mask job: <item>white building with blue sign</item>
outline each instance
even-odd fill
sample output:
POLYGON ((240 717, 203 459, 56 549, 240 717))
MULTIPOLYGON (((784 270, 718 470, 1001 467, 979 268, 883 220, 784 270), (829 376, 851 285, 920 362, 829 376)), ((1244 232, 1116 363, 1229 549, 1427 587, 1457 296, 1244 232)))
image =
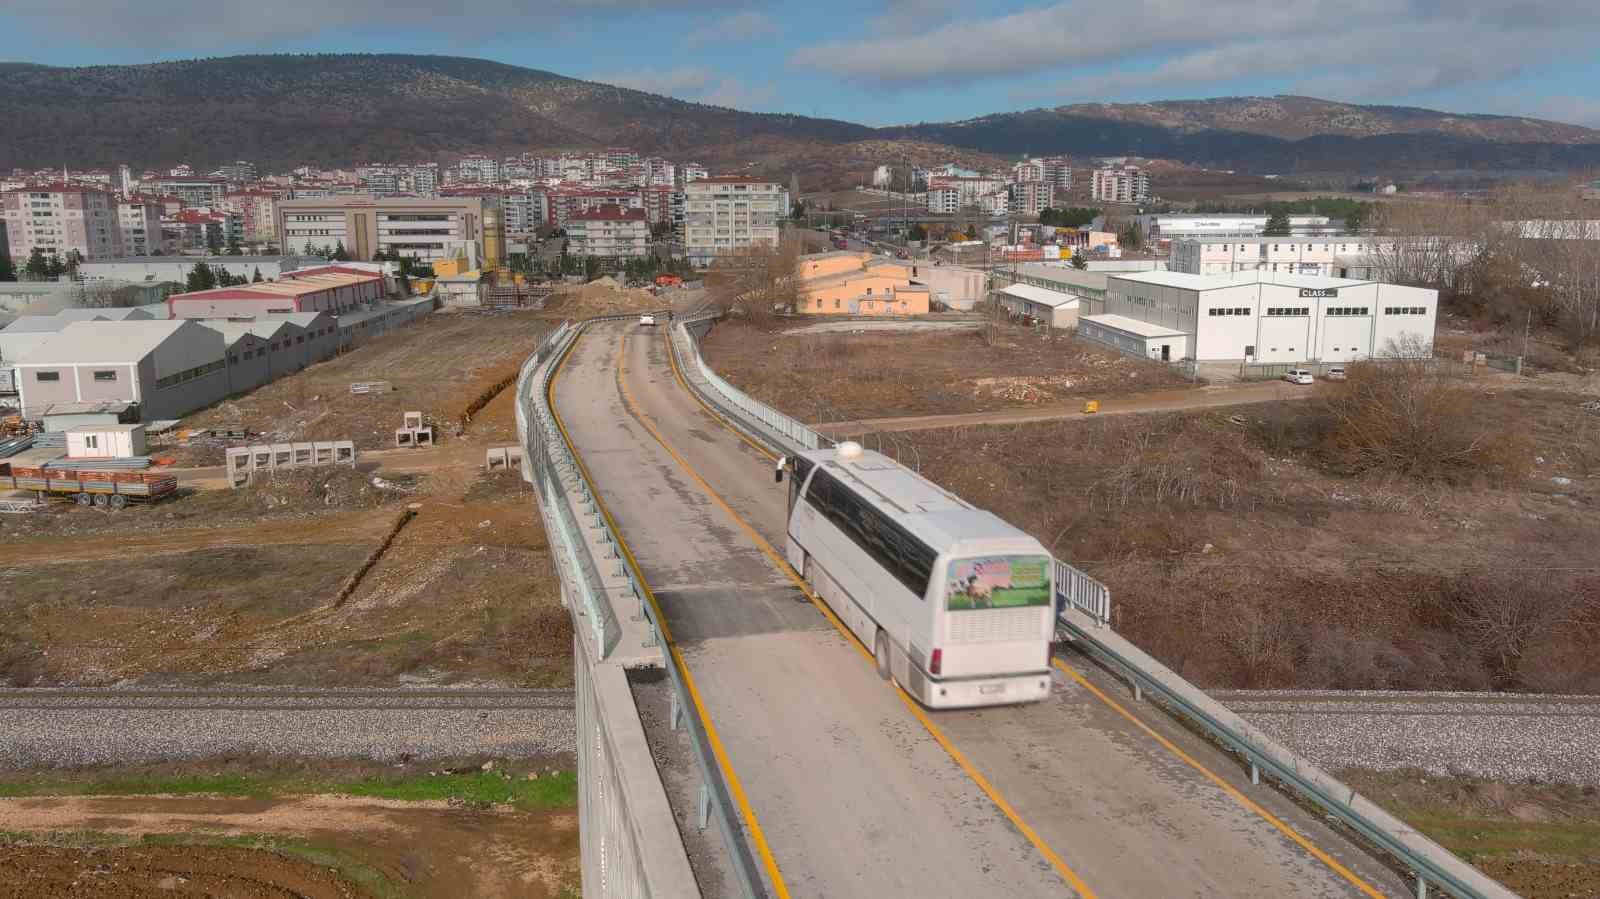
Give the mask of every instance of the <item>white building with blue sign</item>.
POLYGON ((1344 362, 1404 353, 1431 354, 1437 314, 1437 291, 1377 282, 1255 270, 1214 276, 1162 271, 1109 275, 1103 307, 1079 320, 1079 335, 1111 345, 1131 354, 1166 360, 1192 359, 1204 362, 1241 361, 1265 363, 1344 362))

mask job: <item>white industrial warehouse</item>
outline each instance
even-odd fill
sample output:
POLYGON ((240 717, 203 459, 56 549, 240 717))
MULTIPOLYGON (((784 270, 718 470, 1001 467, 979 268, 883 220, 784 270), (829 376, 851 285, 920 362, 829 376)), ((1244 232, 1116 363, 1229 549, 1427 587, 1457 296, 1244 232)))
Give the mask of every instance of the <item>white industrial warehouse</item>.
POLYGON ((1160 360, 1235 361, 1266 363, 1343 362, 1407 352, 1431 353, 1437 312, 1437 291, 1378 282, 1249 270, 1214 277, 1160 270, 1109 276, 1102 313, 1080 317, 1078 335, 1110 345, 1126 353, 1160 360))

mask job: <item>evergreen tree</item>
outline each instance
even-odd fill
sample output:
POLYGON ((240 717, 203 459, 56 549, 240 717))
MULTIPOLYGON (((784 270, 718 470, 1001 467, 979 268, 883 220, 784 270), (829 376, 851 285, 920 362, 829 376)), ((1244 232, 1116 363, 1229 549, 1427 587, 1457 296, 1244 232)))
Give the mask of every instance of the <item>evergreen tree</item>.
POLYGON ((1263 236, 1287 236, 1291 234, 1291 229, 1288 214, 1281 210, 1271 212, 1263 232, 1263 236))
POLYGON ((310 256, 316 254, 315 249, 309 239, 304 246, 304 255, 310 256))
POLYGON ((1074 268, 1080 270, 1084 270, 1088 268, 1088 263, 1081 249, 1076 249, 1071 258, 1071 263, 1074 268))
POLYGON ((255 267, 252 279, 251 278, 252 283, 262 283, 264 279, 258 267, 255 267))
POLYGON ((209 266, 202 262, 197 262, 186 277, 186 290, 190 292, 207 290, 217 287, 217 282, 215 273, 209 266))
POLYGON ((36 245, 32 249, 24 268, 24 272, 31 277, 42 278, 49 276, 49 262, 45 256, 42 248, 36 245))
POLYGON ((208 251, 211 255, 218 255, 223 247, 221 229, 206 226, 206 243, 208 251))
POLYGON ((243 256, 244 254, 237 240, 230 237, 225 254, 232 256, 243 256))
POLYGON ((0 254, 0 282, 13 282, 17 280, 17 274, 15 264, 9 254, 10 253, 0 254))
POLYGON ((332 253, 332 259, 335 261, 349 261, 349 256, 341 240, 340 239, 332 253))
POLYGON ((53 253, 49 256, 47 273, 49 277, 58 278, 62 275, 67 273, 68 267, 57 254, 53 253))

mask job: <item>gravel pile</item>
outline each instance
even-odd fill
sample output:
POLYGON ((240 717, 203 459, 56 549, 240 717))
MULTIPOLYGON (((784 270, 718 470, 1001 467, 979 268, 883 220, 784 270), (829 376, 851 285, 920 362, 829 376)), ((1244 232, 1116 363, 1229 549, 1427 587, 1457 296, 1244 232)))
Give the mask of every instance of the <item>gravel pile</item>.
POLYGON ((1467 776, 1496 780, 1600 784, 1600 697, 1448 693, 1218 691, 1211 695, 1274 738, 1329 771, 1355 767, 1376 770, 1417 769, 1437 775, 1467 776))
POLYGON ((571 691, 556 690, 66 690, 0 690, 0 767, 57 767, 154 763, 241 754, 397 760, 404 756, 418 761, 479 754, 516 759, 575 752, 575 715, 571 691))

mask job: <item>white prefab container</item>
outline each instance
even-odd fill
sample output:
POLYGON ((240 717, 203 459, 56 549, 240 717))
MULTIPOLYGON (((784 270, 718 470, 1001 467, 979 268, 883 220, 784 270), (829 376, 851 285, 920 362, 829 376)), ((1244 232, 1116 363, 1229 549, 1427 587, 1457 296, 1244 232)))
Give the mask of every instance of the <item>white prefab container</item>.
POLYGON ((144 425, 140 424, 108 424, 83 426, 70 429, 66 432, 68 458, 105 459, 122 458, 147 455, 147 448, 144 425))

